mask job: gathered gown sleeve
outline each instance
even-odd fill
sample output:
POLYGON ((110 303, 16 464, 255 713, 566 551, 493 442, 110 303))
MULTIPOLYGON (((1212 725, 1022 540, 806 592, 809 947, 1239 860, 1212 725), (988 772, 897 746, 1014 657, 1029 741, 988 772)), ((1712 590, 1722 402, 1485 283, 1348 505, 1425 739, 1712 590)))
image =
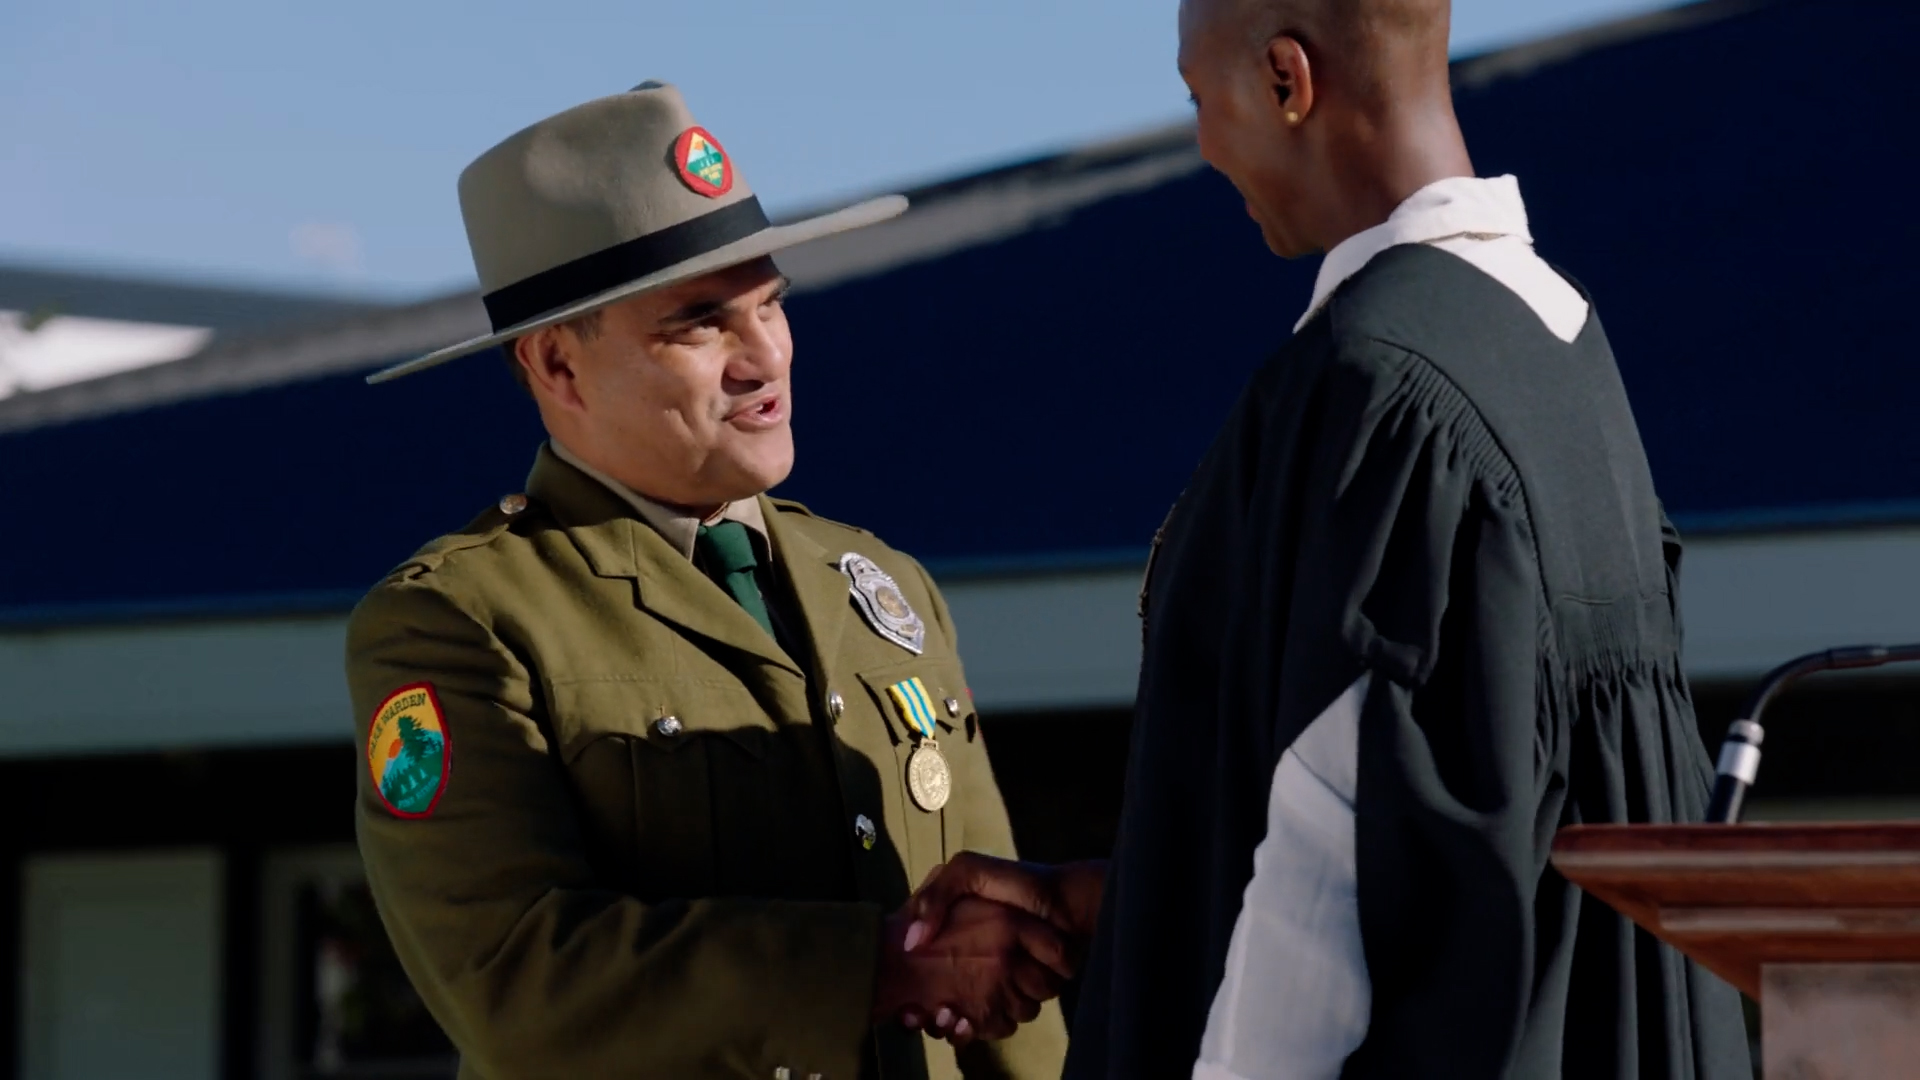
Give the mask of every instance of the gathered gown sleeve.
POLYGON ((1373 411, 1342 490, 1360 559, 1352 583, 1349 639, 1373 677, 1360 712, 1355 829, 1359 922, 1372 992, 1367 1037, 1347 1064, 1346 1077, 1500 1076, 1517 1057, 1536 979, 1535 908, 1564 794, 1565 749, 1551 676, 1552 637, 1527 501, 1516 471, 1473 407, 1450 381, 1418 357, 1412 357, 1393 393, 1373 411))

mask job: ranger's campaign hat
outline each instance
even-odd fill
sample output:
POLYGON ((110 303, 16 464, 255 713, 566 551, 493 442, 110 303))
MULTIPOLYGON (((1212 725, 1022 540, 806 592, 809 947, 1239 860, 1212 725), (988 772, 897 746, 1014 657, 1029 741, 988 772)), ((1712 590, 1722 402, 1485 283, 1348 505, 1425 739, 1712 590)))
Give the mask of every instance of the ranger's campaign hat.
POLYGON ((750 261, 799 243, 893 218, 906 209, 907 199, 893 194, 790 224, 774 226, 716 137, 695 122, 676 88, 651 80, 631 90, 574 107, 522 130, 481 155, 460 175, 459 194, 468 238, 493 332, 374 373, 366 380, 374 384, 453 360, 639 294, 750 261))

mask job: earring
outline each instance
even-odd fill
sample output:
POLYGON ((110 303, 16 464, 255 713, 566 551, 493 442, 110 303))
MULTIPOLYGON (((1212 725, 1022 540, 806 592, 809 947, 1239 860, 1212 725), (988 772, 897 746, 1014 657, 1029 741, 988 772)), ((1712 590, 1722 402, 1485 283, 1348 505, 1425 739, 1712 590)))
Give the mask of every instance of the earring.
POLYGON ((1287 111, 1286 118, 1289 124, 1296 125, 1300 122, 1301 118, 1299 113, 1295 111, 1287 111))

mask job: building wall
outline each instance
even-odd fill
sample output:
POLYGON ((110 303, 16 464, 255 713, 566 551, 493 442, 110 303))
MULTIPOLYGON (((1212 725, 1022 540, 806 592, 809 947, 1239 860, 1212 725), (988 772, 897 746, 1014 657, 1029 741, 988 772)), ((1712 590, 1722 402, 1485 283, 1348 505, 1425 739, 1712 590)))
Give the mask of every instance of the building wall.
POLYGON ((218 853, 203 848, 116 854, 39 854, 23 863, 20 1074, 23 1080, 95 1080, 136 1076, 148 1080, 199 1080, 216 1075, 221 1053, 220 937, 223 869, 218 853))
MULTIPOLYGON (((390 968, 341 973, 327 965, 356 910, 365 916, 352 845, 351 805, 359 758, 340 670, 344 619, 335 615, 48 629, 0 636, 0 814, 15 825, 0 851, 0 920, 23 931, 0 966, 21 976, 0 998, 0 1077, 89 1077, 123 1054, 180 1062, 178 1076, 295 1076, 302 1063, 390 1048, 410 1077, 446 1076, 445 1056, 400 1019, 363 1046, 329 1033, 327 979, 387 987, 399 1015, 407 1004, 390 968), (165 934, 141 970, 179 970, 181 978, 112 981, 111 966, 86 962, 86 915, 102 913, 165 934), (94 1000, 138 1012, 144 1000, 179 1038, 149 1026, 121 1025, 90 1041, 74 1035, 94 1000)), ((1025 855, 1048 861, 1104 855, 1112 846, 1122 801, 1138 643, 1137 568, 1069 574, 961 579, 947 584, 995 769, 1025 855)), ((1702 731, 1711 745, 1734 715, 1754 675, 1791 655, 1846 642, 1920 640, 1920 529, 1700 540, 1687 553, 1684 602, 1702 731)), ((1920 812, 1920 677, 1818 678, 1782 698, 1768 722, 1767 757, 1753 810, 1755 818, 1888 817, 1920 812)))
MULTIPOLYGON (((341 673, 344 617, 327 615, 58 628, 0 633, 0 758, 345 742, 354 724, 341 673)), ((1682 573, 1689 672, 1701 685, 1738 684, 1797 654, 1841 644, 1920 641, 1920 529, 1703 539, 1690 544, 1682 573)), ((1125 708, 1132 700, 1140 645, 1137 603, 1140 569, 1130 567, 1082 573, 954 579, 946 584, 975 698, 990 714, 1125 708)))
MULTIPOLYGON (((22 973, 0 1027, 0 1074, 64 1080, 119 1054, 174 1056, 186 1075, 285 1076, 327 1039, 311 909, 328 897, 350 915, 355 885, 351 809, 358 756, 341 672, 343 617, 329 615, 43 629, 0 634, 0 814, 17 824, 0 855, 18 923, 27 946, 0 965, 22 973), (59 952, 85 940, 84 916, 110 910, 126 924, 162 928, 180 958, 137 967, 199 972, 161 987, 111 979, 109 970, 59 952), (173 1043, 135 1024, 90 1041, 74 1036, 76 1002, 94 999, 136 1010, 144 995, 182 1036, 173 1043), (219 1067, 194 1073, 195 1053, 219 1067)), ((1103 855, 1111 848, 1121 805, 1138 646, 1137 567, 1079 573, 951 580, 946 585, 997 774, 1026 855, 1046 861, 1103 855)), ((1920 640, 1920 529, 1698 540, 1685 556, 1683 601, 1703 732, 1711 745, 1734 715, 1753 677, 1786 657, 1841 643, 1920 640)), ((1920 809, 1920 779, 1908 765, 1920 752, 1920 679, 1899 677, 1814 680, 1780 700, 1770 730, 1755 817, 1898 816, 1920 809)), ((415 1076, 444 1075, 428 1047, 415 1076)))

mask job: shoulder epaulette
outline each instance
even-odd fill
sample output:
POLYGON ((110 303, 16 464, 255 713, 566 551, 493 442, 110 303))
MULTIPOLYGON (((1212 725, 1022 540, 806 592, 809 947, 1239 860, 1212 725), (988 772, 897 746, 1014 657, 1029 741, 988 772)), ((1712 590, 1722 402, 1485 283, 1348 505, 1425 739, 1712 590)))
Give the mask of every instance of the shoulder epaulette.
POLYGON ((459 530, 442 536, 424 545, 390 574, 387 580, 404 580, 416 578, 438 569, 447 557, 457 552, 486 546, 507 531, 532 505, 526 495, 516 493, 504 497, 493 507, 488 508, 459 530))
POLYGON ((797 513, 822 523, 832 525, 868 536, 874 535, 871 531, 860 527, 826 518, 816 514, 803 504, 793 500, 769 497, 769 502, 783 512, 797 513))

